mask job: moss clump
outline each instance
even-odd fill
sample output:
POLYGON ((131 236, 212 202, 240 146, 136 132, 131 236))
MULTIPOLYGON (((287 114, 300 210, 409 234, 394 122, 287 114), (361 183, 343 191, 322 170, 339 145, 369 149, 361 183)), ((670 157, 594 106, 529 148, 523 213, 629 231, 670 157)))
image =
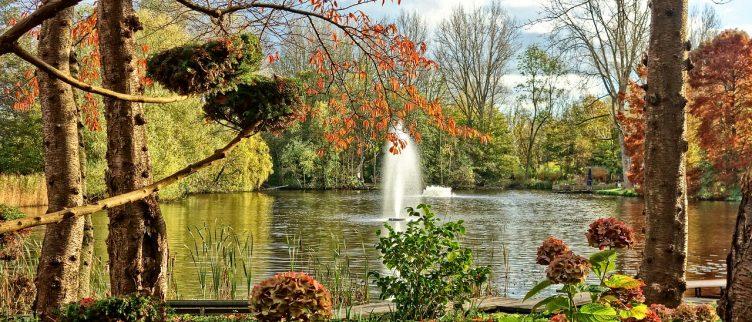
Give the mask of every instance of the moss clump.
POLYGON ((296 119, 298 110, 302 103, 301 94, 301 86, 293 80, 276 77, 255 76, 238 85, 234 89, 209 95, 204 106, 204 112, 209 119, 238 130, 246 129, 260 123, 256 128, 260 131, 273 131, 283 129, 296 119))
POLYGON ((250 34, 244 34, 238 37, 227 38, 212 40, 202 44, 195 44, 176 47, 159 53, 149 58, 147 62, 147 75, 168 89, 183 95, 202 93, 231 87, 247 75, 259 69, 262 58, 261 48, 258 38, 250 34))

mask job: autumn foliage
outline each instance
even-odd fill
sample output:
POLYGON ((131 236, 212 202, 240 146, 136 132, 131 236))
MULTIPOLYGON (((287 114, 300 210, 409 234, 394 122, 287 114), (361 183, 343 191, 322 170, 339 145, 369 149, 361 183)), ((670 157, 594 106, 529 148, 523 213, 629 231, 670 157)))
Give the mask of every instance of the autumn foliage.
POLYGON ((626 169, 629 180, 637 186, 641 186, 643 182, 644 163, 645 115, 645 92, 643 85, 647 77, 647 70, 646 66, 641 66, 636 70, 640 81, 630 81, 628 88, 628 92, 624 93, 619 97, 627 102, 628 110, 625 112, 619 112, 616 119, 620 122, 621 128, 624 133, 625 146, 627 150, 626 153, 632 161, 630 169, 626 169))
MULTIPOLYGON (((688 74, 687 98, 688 102, 687 109, 689 122, 697 127, 691 127, 688 137, 691 146, 696 144, 701 150, 702 156, 711 164, 713 177, 727 186, 733 186, 737 184, 740 173, 752 165, 752 42, 746 33, 738 30, 726 30, 711 41, 704 43, 690 54, 690 59, 693 65, 688 74)), ((632 158, 632 166, 629 170, 629 178, 638 185, 643 182, 644 161, 643 163, 645 121, 644 117, 645 95, 642 80, 646 79, 646 70, 644 66, 637 69, 640 80, 630 83, 628 92, 621 95, 629 107, 628 112, 617 116, 625 133, 625 141, 628 155, 632 158)), ((687 170, 689 190, 697 190, 702 169, 696 165, 690 165, 687 170)))
POLYGON ((708 161, 712 164, 718 179, 727 184, 732 185, 737 183, 741 171, 750 167, 752 160, 752 43, 746 32, 735 30, 726 30, 710 42, 705 43, 690 55, 695 67, 689 72, 689 112, 699 120, 698 135, 699 144, 706 152, 708 161))
MULTIPOLYGON (((426 57, 427 44, 414 42, 398 32, 397 25, 372 21, 371 17, 359 8, 365 5, 379 5, 369 1, 298 0, 282 3, 249 3, 242 9, 265 17, 266 25, 258 27, 292 28, 293 23, 311 21, 303 25, 316 36, 307 61, 314 76, 307 78, 303 85, 309 103, 316 100, 326 102, 333 116, 325 121, 325 136, 333 151, 343 150, 351 146, 371 145, 373 141, 387 140, 393 143, 393 152, 398 153, 407 143, 388 133, 390 128, 401 124, 416 140, 420 139, 415 115, 425 115, 433 125, 453 136, 476 138, 483 142, 490 140, 488 136, 472 128, 458 125, 453 118, 445 114, 439 101, 426 99, 413 84, 422 71, 438 67, 436 63, 426 57), (353 49, 351 55, 333 55, 334 51, 347 45, 353 49), (274 10, 285 14, 271 15, 274 10)), ((97 83, 99 79, 99 48, 96 26, 97 15, 92 14, 76 22, 72 32, 77 51, 82 53, 77 78, 87 83, 97 83)), ((31 69, 28 84, 20 84, 16 94, 17 109, 29 108, 39 94, 31 69)), ((85 121, 90 129, 99 130, 98 101, 92 93, 84 93, 81 98, 85 121)), ((137 51, 137 71, 141 78, 141 85, 153 86, 152 78, 147 77, 147 58, 154 55, 148 46, 140 45, 137 51)), ((265 62, 272 68, 281 58, 278 52, 267 52, 265 62)), ((240 32, 255 32, 253 21, 240 32)), ((183 94, 195 92, 184 88, 177 88, 176 92, 183 94)), ((315 111, 311 106, 305 105, 303 111, 315 111)), ((174 50, 185 53, 186 46, 174 50)), ((165 73, 165 78, 176 73, 165 73)), ((284 43, 286 39, 280 38, 279 42, 284 43)))

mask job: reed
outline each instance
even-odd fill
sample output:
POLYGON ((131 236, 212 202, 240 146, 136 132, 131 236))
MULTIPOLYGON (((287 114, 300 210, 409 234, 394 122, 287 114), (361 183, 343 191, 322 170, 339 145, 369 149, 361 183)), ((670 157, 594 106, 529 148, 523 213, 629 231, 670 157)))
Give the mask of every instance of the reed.
POLYGON ((47 195, 45 178, 43 174, 20 175, 6 174, 0 174, 0 200, 0 204, 4 204, 17 207, 32 206, 43 206, 47 205, 47 195))
POLYGON ((254 245, 252 234, 237 232, 230 227, 204 224, 203 227, 189 227, 189 234, 193 241, 193 245, 185 245, 188 251, 197 276, 203 299, 237 299, 240 294, 239 282, 242 281, 245 292, 243 295, 245 299, 249 298, 252 287, 253 272, 251 265, 253 257, 254 245))

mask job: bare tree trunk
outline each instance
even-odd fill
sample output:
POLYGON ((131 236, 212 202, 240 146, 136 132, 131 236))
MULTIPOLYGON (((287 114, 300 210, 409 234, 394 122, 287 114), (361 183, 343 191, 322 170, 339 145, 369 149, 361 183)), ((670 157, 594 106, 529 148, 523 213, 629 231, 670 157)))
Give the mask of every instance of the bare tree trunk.
POLYGON ((680 304, 686 287, 685 279, 687 246, 687 210, 685 156, 688 146, 685 136, 685 112, 686 100, 683 95, 684 88, 686 49, 685 44, 686 36, 687 0, 653 0, 652 5, 651 30, 648 63, 648 90, 646 96, 645 179, 645 212, 647 224, 644 254, 639 276, 646 282, 645 293, 648 303, 658 303, 674 307, 680 304))
MULTIPOLYGON (((91 213, 84 216, 84 224, 80 260, 78 296, 81 298, 92 297, 90 283, 94 241, 91 213)), ((86 155, 84 133, 83 112, 78 102, 80 97, 75 90, 73 95, 77 113, 77 129, 79 152, 79 165, 81 173, 81 193, 83 197, 83 202, 86 203, 87 188, 86 183, 86 155)), ((69 59, 70 74, 74 77, 78 76, 79 66, 75 50, 75 48, 71 48, 69 59)))
MULTIPOLYGON (((168 256, 165 224, 160 212, 156 194, 147 198, 108 210, 109 222, 109 235, 107 240, 112 294, 119 295, 137 292, 163 299, 165 294, 168 256)), ((144 112, 141 104, 109 98, 104 98, 108 142, 107 159, 108 167, 106 175, 108 192, 111 196, 144 187, 152 182, 152 170, 148 153, 144 112)), ((124 93, 137 93, 142 91, 136 73, 136 60, 134 48, 134 34, 142 28, 133 10, 131 0, 99 0, 97 7, 99 19, 97 23, 101 53, 102 81, 105 88, 124 93)))
POLYGON ((731 249, 727 259, 727 289, 723 293, 718 308, 718 312, 722 319, 727 322, 748 321, 752 314, 752 190, 752 171, 749 171, 742 180, 742 200, 739 209, 735 230, 732 241, 731 249))
POLYGON ((617 133, 617 137, 620 149, 620 154, 622 170, 622 188, 632 188, 633 184, 629 178, 628 174, 631 168, 632 160, 627 151, 624 134, 618 127, 616 129, 617 133))
MULTIPOLYGON (((53 212, 68 207, 78 206, 83 203, 81 170, 79 160, 79 149, 76 108, 74 103, 72 90, 70 86, 43 72, 38 72, 40 91, 40 104, 42 109, 45 165, 45 173, 48 195, 48 212, 53 212)), ((74 217, 46 227, 44 239, 35 281, 37 292, 34 307, 43 320, 51 321, 55 319, 55 311, 64 304, 78 299, 80 256, 84 219, 74 217)), ((73 16, 73 7, 59 12, 55 17, 44 22, 40 33, 39 52, 41 59, 65 72, 69 72, 69 57, 71 45, 70 29, 73 16)))

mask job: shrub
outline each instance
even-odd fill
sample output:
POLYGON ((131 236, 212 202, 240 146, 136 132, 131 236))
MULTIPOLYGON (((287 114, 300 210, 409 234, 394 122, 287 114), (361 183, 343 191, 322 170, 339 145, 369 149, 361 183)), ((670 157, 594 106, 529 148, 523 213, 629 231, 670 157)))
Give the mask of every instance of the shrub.
MULTIPOLYGON (((10 261, 18 259, 22 255, 23 249, 23 239, 29 232, 28 228, 20 231, 2 234, 0 234, 0 261, 10 261)), ((0 204, 0 222, 24 218, 26 216, 17 208, 0 204)))
POLYGON ((332 300, 331 295, 325 287, 307 274, 295 272, 278 274, 273 277, 263 281, 254 287, 252 293, 250 301, 250 308, 258 321, 317 321, 330 319, 332 315, 332 300))
POLYGON ((242 130, 255 125, 260 122, 258 129, 262 131, 272 131, 284 129, 295 119, 302 102, 300 95, 301 89, 300 85, 295 81, 274 76, 270 78, 262 76, 256 76, 232 90, 217 93, 207 96, 204 112, 209 119, 238 130, 242 130))
POLYGON ((409 320, 431 319, 443 315, 447 304, 452 301, 456 309, 460 309, 464 303, 468 302, 474 287, 478 288, 488 279, 489 267, 473 267, 473 258, 470 250, 461 246, 458 239, 466 232, 462 221, 441 223, 427 204, 417 206, 422 212, 407 207, 409 217, 417 219, 409 221, 404 232, 398 232, 388 224, 384 225, 387 233, 376 246, 383 256, 383 262, 387 269, 396 270, 396 275, 383 275, 377 272, 371 272, 381 290, 381 298, 394 297, 397 318, 409 320))
POLYGON ((147 64, 147 75, 161 84, 166 88, 183 95, 201 93, 230 87, 236 84, 245 77, 259 68, 262 57, 261 48, 258 38, 249 34, 244 34, 238 37, 224 38, 209 41, 203 44, 193 44, 172 48, 159 53, 149 58, 147 64))
POLYGON ((161 302, 150 297, 138 295, 132 295, 124 297, 111 297, 99 300, 95 300, 91 298, 85 298, 77 302, 69 304, 61 310, 60 321, 69 322, 110 321, 136 321, 140 322, 163 321, 166 317, 166 309, 161 302))
POLYGON ((526 295, 524 300, 531 298, 555 283, 563 285, 556 294, 539 301, 533 308, 533 312, 539 307, 545 307, 545 313, 555 315, 558 321, 655 321, 659 320, 660 312, 652 312, 644 303, 643 289, 644 283, 632 277, 615 273, 616 249, 630 247, 634 241, 634 233, 631 227, 613 218, 601 218, 591 224, 586 236, 590 245, 602 250, 592 255, 589 259, 576 255, 560 240, 550 237, 539 247, 538 254, 543 254, 546 260, 538 260, 538 264, 547 265, 547 279, 534 286, 526 295), (575 302, 575 298, 582 293, 589 295, 591 302, 578 307, 575 302), (599 284, 585 284, 585 282, 590 270, 597 277, 599 284), (555 257, 549 261, 550 255, 555 257))

